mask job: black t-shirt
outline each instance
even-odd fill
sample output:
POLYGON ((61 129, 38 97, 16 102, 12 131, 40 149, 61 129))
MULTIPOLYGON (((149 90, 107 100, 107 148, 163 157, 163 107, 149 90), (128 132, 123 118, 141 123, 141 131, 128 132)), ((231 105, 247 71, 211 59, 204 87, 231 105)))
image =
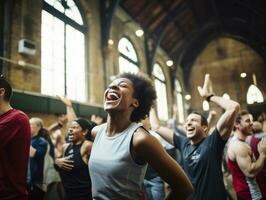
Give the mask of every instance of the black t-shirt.
POLYGON ((88 165, 84 163, 84 162, 81 156, 80 151, 82 144, 83 143, 76 145, 70 145, 66 148, 64 156, 69 158, 69 160, 72 160, 74 166, 71 170, 67 171, 62 169, 59 169, 60 177, 61 177, 65 192, 65 200, 90 200, 92 199, 91 190, 91 181, 89 173, 88 165))
POLYGON ((174 146, 181 151, 183 157, 183 161, 184 169, 186 173, 190 179, 194 187, 194 191, 189 199, 198 200, 226 200, 226 193, 223 181, 223 176, 221 167, 222 161, 223 151, 226 141, 222 139, 217 129, 215 129, 210 136, 204 139, 199 143, 195 145, 191 144, 189 139, 183 136, 179 136, 174 133, 174 146))

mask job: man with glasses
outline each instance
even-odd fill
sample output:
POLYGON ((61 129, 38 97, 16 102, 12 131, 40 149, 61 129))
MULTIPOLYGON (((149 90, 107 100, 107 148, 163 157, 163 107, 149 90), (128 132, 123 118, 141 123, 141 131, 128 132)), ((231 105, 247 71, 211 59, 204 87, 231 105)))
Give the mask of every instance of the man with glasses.
POLYGON ((14 199, 19 200, 26 200, 28 197, 26 184, 27 170, 31 137, 31 135, 28 117, 21 111, 14 109, 10 106, 10 101, 12 94, 12 88, 8 81, 1 75, 0 78, 0 200, 10 200, 14 199))

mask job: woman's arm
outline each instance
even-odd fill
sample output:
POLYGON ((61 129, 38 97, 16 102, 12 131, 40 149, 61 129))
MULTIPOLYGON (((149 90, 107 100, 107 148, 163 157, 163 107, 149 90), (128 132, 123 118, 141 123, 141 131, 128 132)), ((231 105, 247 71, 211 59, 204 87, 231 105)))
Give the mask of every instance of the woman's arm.
POLYGON ((134 135, 133 139, 133 143, 132 156, 137 157, 146 162, 160 175, 162 179, 168 183, 171 187, 172 191, 166 199, 176 199, 178 196, 178 199, 187 199, 190 194, 191 194, 193 189, 192 185, 190 181, 183 170, 166 152, 163 148, 161 144, 155 138, 148 134, 146 132, 144 129, 140 128, 134 135))

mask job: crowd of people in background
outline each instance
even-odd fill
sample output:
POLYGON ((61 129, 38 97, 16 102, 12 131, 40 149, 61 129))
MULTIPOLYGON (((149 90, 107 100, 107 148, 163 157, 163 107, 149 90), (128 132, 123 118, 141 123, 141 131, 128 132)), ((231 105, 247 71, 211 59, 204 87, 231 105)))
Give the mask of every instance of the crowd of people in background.
POLYGON ((158 119, 155 107, 156 103, 156 93, 150 79, 142 73, 135 74, 125 73, 117 76, 110 84, 104 94, 104 109, 108 115, 106 120, 99 116, 93 115, 88 118, 77 116, 70 100, 64 96, 58 96, 59 100, 65 105, 66 113, 58 118, 56 122, 45 127, 44 122, 38 115, 30 118, 24 113, 11 107, 12 88, 8 81, 1 75, 0 80, 0 200, 7 200, 58 200, 87 200, 92 199, 107 200, 111 199, 118 200, 126 199, 131 200, 195 199, 200 200, 223 200, 227 199, 252 200, 266 199, 266 113, 262 113, 255 122, 251 113, 240 109, 240 105, 233 100, 222 98, 214 93, 210 75, 206 74, 202 88, 198 87, 199 93, 203 100, 211 102, 221 108, 223 112, 219 119, 215 111, 210 111, 208 118, 198 112, 193 112, 188 115, 183 125, 177 125, 176 118, 176 106, 173 107, 173 117, 167 127, 158 119), (233 187, 235 192, 229 191, 229 184, 233 187))

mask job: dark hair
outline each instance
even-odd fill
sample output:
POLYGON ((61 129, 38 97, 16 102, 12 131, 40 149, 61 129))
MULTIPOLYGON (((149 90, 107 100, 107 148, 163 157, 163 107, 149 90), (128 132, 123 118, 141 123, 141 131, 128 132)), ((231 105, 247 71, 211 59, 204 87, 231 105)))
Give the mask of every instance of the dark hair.
POLYGON ((133 84, 134 94, 133 92, 133 97, 137 99, 139 103, 139 107, 138 107, 133 111, 131 115, 130 120, 134 122, 138 122, 143 119, 145 119, 146 115, 148 115, 154 100, 156 99, 156 93, 151 80, 143 73, 131 74, 133 73, 122 73, 124 74, 120 74, 117 78, 125 78, 130 80, 133 84))
POLYGON ((237 115, 235 122, 236 120, 237 123, 241 123, 240 122, 242 118, 242 116, 249 114, 251 114, 246 110, 241 110, 237 115))
POLYGON ((191 113, 189 114, 195 114, 200 116, 201 118, 201 125, 208 126, 208 122, 205 116, 204 117, 201 113, 194 111, 191 113))
POLYGON ((87 140, 91 140, 91 131, 95 125, 95 123, 93 123, 88 120, 84 118, 79 118, 75 120, 74 121, 78 123, 82 129, 83 130, 87 130, 87 133, 85 137, 87 140))
POLYGON ((5 79, 3 75, 0 75, 0 88, 4 88, 5 89, 4 100, 9 102, 11 98, 12 94, 12 88, 8 81, 5 79))
MULTIPOLYGON (((239 124, 241 120, 243 115, 251 114, 246 110, 241 110, 237 115, 235 120, 235 124, 239 124)), ((236 131, 237 127, 235 125, 233 128, 233 131, 236 131)))
POLYGON ((264 120, 265 122, 266 118, 266 113, 264 112, 263 111, 259 117, 258 116, 258 121, 262 123, 263 123, 264 120))

